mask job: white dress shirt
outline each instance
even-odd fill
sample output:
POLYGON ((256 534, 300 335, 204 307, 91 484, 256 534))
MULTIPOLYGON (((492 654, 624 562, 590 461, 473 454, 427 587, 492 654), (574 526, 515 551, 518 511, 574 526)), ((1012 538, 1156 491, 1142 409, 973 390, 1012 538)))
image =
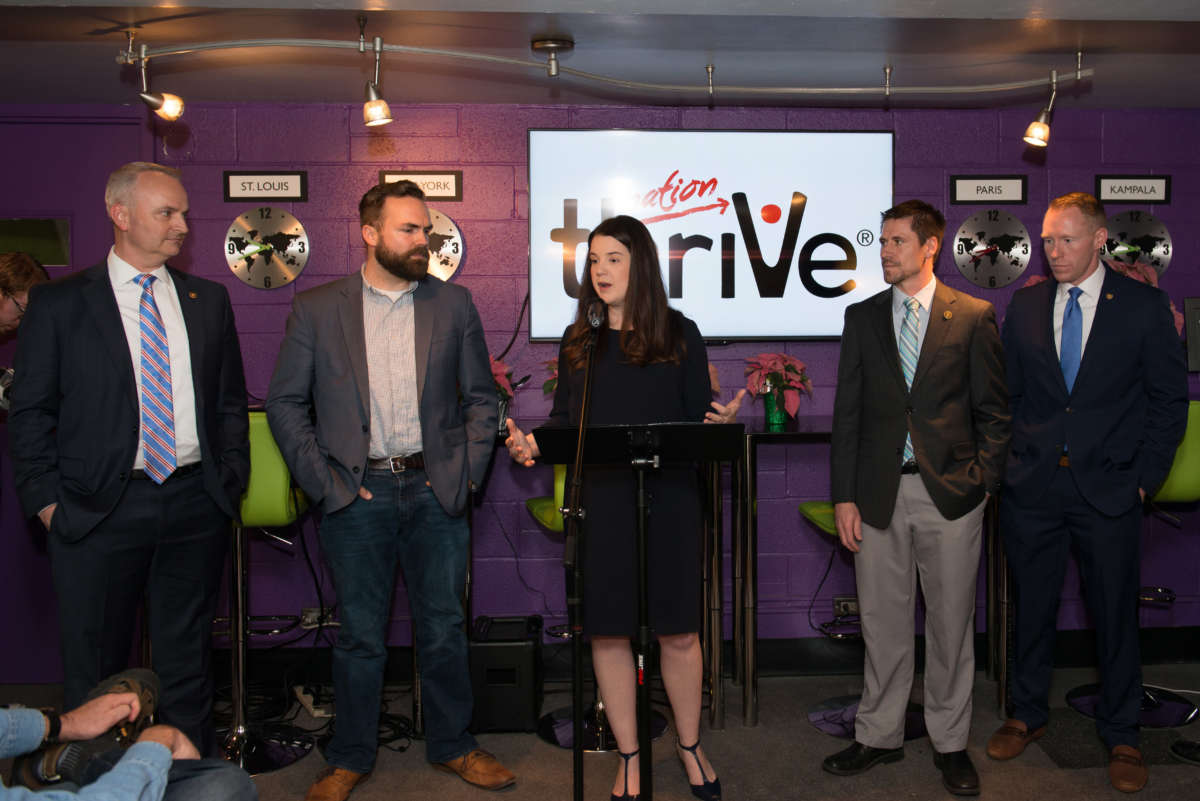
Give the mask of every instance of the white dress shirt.
MULTIPOLYGON (((1081 314, 1082 337, 1080 351, 1081 360, 1086 347, 1100 297, 1107 269, 1102 262, 1090 276, 1078 285, 1082 291, 1078 298, 1081 314)), ((1069 291, 1074 285, 1059 282, 1056 292, 1052 316, 1053 324, 1053 334, 1056 351, 1061 359, 1061 339, 1064 314, 1069 297, 1069 291)))
MULTIPOLYGON (((188 336, 175 287, 167 269, 161 265, 150 272, 157 279, 152 283, 154 298, 166 331, 171 370, 172 400, 177 468, 198 462, 201 458, 188 336)), ((134 280, 142 273, 117 255, 113 247, 108 256, 107 263, 109 275, 131 356, 139 406, 139 444, 143 436, 140 411, 141 395, 141 351, 140 304, 142 289, 134 280)), ((133 469, 142 469, 144 465, 142 447, 138 447, 133 469)))
MULTIPOLYGON (((936 278, 932 278, 929 282, 912 296, 917 299, 919 304, 918 315, 917 348, 918 358, 921 351, 930 316, 932 302, 937 282, 936 278)), ((906 311, 905 303, 909 296, 904 294, 898 287, 892 286, 892 308, 893 326, 897 344, 899 344, 901 327, 906 311)))

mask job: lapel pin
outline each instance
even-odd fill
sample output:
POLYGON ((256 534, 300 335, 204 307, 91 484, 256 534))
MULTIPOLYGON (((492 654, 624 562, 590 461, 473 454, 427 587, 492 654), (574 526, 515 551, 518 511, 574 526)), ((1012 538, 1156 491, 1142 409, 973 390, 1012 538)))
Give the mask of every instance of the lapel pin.
POLYGON ((188 296, 189 298, 194 300, 198 298, 198 297, 197 293, 193 291, 189 291, 188 296))
POLYGON ((1105 299, 1110 300, 1112 300, 1114 296, 1113 293, 1110 292, 1105 294, 1105 299))
POLYGON ((943 318, 946 320, 950 320, 953 316, 951 311, 947 310, 943 312, 943 318))

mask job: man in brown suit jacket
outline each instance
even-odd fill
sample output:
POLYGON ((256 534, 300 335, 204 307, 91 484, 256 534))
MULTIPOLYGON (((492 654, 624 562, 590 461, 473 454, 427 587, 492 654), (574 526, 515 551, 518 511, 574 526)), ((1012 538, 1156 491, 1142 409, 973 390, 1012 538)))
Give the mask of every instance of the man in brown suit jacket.
POLYGON ((926 604, 926 722, 945 787, 954 794, 977 795, 979 778, 965 750, 971 714, 975 589, 980 555, 981 525, 986 495, 998 489, 1010 425, 1001 346, 993 306, 935 281, 934 266, 946 224, 940 211, 913 199, 883 213, 881 259, 885 279, 892 288, 847 308, 840 355, 831 452, 832 489, 837 527, 842 544, 855 554, 856 579, 866 652, 864 691, 857 713, 855 744, 823 761, 823 768, 838 775, 855 775, 878 763, 903 759, 904 717, 912 683, 914 659, 914 607, 918 574, 926 604))

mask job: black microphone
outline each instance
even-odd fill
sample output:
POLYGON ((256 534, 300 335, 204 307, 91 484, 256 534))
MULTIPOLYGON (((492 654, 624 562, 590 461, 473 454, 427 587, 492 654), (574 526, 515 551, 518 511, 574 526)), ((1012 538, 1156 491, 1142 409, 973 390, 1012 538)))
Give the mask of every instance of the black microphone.
POLYGON ((597 330, 602 326, 606 315, 606 305, 602 300, 596 299, 591 302, 587 308, 587 316, 588 322, 591 328, 597 330))

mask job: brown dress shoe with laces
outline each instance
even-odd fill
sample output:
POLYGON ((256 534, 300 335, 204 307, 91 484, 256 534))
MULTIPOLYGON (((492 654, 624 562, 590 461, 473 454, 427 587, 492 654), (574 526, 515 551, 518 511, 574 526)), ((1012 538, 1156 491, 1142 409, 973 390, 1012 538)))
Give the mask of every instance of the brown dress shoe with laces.
POLYGON ((1024 722, 1014 719, 1007 719, 1005 724, 996 730, 988 741, 986 752, 990 758, 998 760, 1008 760, 1019 756, 1029 744, 1041 738, 1046 732, 1045 725, 1030 732, 1024 722))
POLYGON ((516 776, 508 770, 490 753, 481 749, 475 749, 461 757, 440 763, 435 763, 434 767, 440 770, 455 774, 470 784, 489 790, 498 790, 515 784, 516 776))
POLYGON ((1126 745, 1117 745, 1111 751, 1108 771, 1111 784, 1116 789, 1122 792, 1131 793, 1140 791, 1148 781, 1148 772, 1143 760, 1141 752, 1136 748, 1126 745))
POLYGON ((345 801, 355 786, 366 779, 369 774, 355 772, 340 768, 326 767, 316 778, 306 794, 305 801, 345 801))

